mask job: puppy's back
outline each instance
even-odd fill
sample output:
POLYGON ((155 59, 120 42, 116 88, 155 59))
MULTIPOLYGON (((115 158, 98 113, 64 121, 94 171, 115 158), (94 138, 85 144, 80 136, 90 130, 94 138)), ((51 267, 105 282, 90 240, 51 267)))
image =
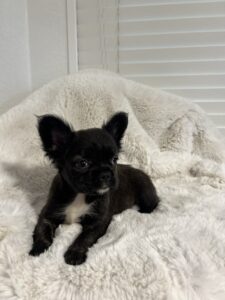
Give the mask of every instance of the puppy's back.
POLYGON ((143 213, 149 213, 154 210, 157 206, 159 202, 159 198, 157 194, 156 190, 150 178, 147 174, 140 170, 132 167, 130 165, 126 165, 118 164, 118 170, 119 184, 117 189, 111 192, 111 207, 110 211, 114 214, 119 213, 128 208, 133 207, 131 206, 136 205, 139 207, 139 211, 143 213))

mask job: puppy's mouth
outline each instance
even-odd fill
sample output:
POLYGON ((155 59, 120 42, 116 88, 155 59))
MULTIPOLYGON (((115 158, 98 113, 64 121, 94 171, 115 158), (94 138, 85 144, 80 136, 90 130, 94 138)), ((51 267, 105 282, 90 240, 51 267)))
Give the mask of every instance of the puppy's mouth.
POLYGON ((103 187, 105 188, 101 188, 96 191, 98 194, 102 195, 108 192, 110 188, 108 187, 103 187))
POLYGON ((96 193, 100 195, 106 194, 108 192, 112 189, 114 188, 115 184, 115 182, 113 178, 111 178, 111 179, 104 182, 100 182, 98 186, 96 188, 96 193))

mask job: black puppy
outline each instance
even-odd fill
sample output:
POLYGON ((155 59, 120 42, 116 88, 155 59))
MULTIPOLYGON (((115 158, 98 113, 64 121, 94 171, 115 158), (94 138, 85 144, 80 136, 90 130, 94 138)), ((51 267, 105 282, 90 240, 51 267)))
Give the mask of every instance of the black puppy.
POLYGON ((57 226, 62 223, 68 223, 79 222, 82 226, 82 231, 69 248, 64 255, 66 263, 74 265, 82 264, 86 259, 88 250, 100 237, 104 235, 109 225, 113 215, 119 213, 135 204, 139 206, 139 211, 143 213, 150 213, 157 205, 159 201, 155 188, 149 177, 143 172, 130 166, 117 164, 118 155, 121 148, 121 141, 128 124, 128 119, 126 113, 121 112, 114 115, 101 129, 95 128, 86 130, 74 131, 71 126, 56 116, 50 115, 45 115, 39 119, 38 128, 44 150, 58 170, 58 174, 54 178, 50 191, 47 203, 41 211, 38 222, 33 234, 33 244, 30 254, 35 256, 45 251, 52 244, 57 226))

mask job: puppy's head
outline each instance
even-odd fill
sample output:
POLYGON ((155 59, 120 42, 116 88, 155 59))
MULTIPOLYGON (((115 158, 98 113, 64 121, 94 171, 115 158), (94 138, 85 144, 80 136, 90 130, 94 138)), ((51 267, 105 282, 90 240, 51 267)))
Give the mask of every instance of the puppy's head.
POLYGON ((39 118, 38 127, 39 134, 41 138, 44 150, 47 155, 52 161, 63 177, 72 188, 79 193, 84 193, 89 195, 98 194, 103 194, 116 187, 118 183, 117 166, 118 155, 121 147, 121 141, 128 124, 128 118, 126 113, 120 112, 112 116, 107 122, 103 124, 102 128, 93 128, 85 130, 76 131, 67 123, 58 117, 51 115, 45 115, 39 118))

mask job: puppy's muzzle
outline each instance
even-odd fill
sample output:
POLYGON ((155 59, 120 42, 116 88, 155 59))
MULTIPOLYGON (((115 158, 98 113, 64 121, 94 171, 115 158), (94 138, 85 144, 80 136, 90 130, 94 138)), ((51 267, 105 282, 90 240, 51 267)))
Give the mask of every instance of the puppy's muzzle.
POLYGON ((111 183, 112 179, 112 175, 110 171, 106 171, 102 173, 101 173, 99 177, 99 179, 100 183, 108 185, 111 183))

